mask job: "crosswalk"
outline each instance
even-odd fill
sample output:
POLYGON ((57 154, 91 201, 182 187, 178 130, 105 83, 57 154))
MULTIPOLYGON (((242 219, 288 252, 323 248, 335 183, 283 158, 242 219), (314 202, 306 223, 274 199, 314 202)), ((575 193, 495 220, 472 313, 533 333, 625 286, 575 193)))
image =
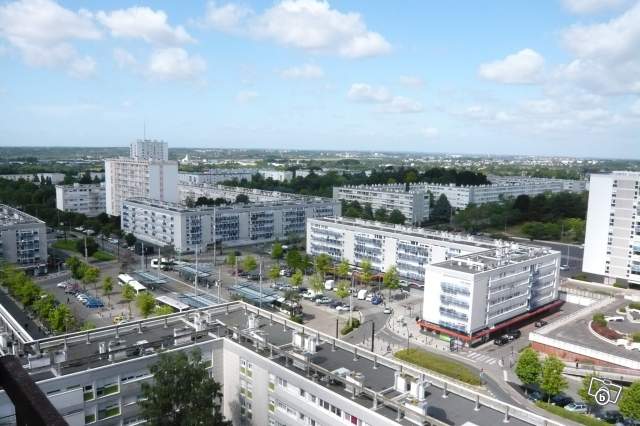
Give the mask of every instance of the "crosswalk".
POLYGON ((481 353, 470 351, 466 355, 469 360, 474 363, 479 362, 485 363, 489 365, 497 364, 498 360, 497 359, 481 353))

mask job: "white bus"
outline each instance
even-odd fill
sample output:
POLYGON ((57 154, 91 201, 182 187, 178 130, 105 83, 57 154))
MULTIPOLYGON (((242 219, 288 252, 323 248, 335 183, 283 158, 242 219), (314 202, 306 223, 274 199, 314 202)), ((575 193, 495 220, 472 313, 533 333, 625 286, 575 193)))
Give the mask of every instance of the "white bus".
POLYGON ((120 274, 118 277, 118 282, 120 286, 123 286, 127 284, 129 285, 135 290, 136 294, 147 291, 147 288, 127 274, 120 274))

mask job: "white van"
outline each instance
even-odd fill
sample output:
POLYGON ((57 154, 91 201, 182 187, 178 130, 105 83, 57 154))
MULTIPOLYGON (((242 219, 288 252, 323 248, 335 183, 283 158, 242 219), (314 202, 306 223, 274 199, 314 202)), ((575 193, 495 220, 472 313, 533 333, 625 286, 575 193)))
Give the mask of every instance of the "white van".
POLYGON ((325 290, 330 291, 334 289, 335 284, 335 280, 326 280, 324 285, 325 289, 325 290))
POLYGON ((357 295, 357 299, 360 300, 365 300, 367 295, 367 291, 366 289, 362 289, 358 291, 357 295))

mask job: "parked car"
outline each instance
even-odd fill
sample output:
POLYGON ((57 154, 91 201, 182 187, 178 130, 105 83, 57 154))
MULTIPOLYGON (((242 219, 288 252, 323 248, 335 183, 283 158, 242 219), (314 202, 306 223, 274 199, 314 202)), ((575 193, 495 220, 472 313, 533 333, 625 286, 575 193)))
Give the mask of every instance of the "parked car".
POLYGON ((68 282, 67 281, 63 281, 61 282, 57 284, 56 283, 56 287, 61 288, 66 288, 68 286, 68 282))
POLYGON ((551 402, 555 405, 560 407, 564 407, 574 402, 573 398, 563 394, 559 394, 551 398, 551 402))
POLYGON ((308 292, 308 288, 306 287, 298 287, 297 289, 300 294, 308 292))
POLYGON ((601 420, 611 424, 622 423, 624 420, 624 418, 620 412, 616 410, 607 410, 599 412, 594 416, 601 420))
POLYGON ((312 299, 314 298, 315 294, 311 292, 307 291, 306 292, 301 294, 302 298, 311 300, 312 299))
POLYGON ((335 308, 338 312, 343 311, 349 311, 350 309, 351 308, 347 305, 342 304, 335 307, 335 308))
POLYGON ((546 395, 542 392, 538 390, 532 390, 526 396, 529 400, 534 402, 546 400, 546 395))
POLYGON ((372 298, 371 303, 374 305, 378 305, 382 303, 383 301, 382 297, 378 295, 377 295, 372 298))
POLYGON ((605 320, 609 322, 622 322, 624 321, 624 317, 619 315, 616 315, 612 316, 605 316, 605 320))
POLYGON ((394 311, 389 307, 385 307, 383 311, 384 314, 390 314, 394 311))
POLYGON ((336 300, 335 300, 328 304, 332 308, 336 308, 341 305, 343 305, 343 302, 336 300))
POLYGON ((543 320, 539 320, 535 322, 535 327, 539 328, 547 325, 548 323, 547 321, 543 320))
POLYGON ((587 405, 585 403, 579 402, 573 402, 564 407, 567 411, 569 411, 579 413, 587 413, 588 409, 587 405))
POLYGON ((504 335, 494 339, 494 345, 502 346, 507 344, 510 340, 509 339, 506 335, 504 335))
POLYGON ((322 297, 318 299, 317 298, 315 302, 318 304, 329 304, 331 303, 331 299, 327 297, 322 297))
POLYGON ((411 282, 409 285, 409 287, 416 289, 420 289, 420 290, 424 289, 424 284, 422 283, 411 282))
POLYGON ((512 330, 507 331, 506 335, 509 339, 510 340, 514 340, 519 338, 520 336, 521 338, 521 331, 516 329, 512 330))

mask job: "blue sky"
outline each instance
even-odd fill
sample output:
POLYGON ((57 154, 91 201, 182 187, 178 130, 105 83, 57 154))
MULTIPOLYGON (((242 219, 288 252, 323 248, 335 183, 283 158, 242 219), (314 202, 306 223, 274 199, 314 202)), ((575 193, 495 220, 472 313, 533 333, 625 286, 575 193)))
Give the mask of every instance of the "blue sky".
POLYGON ((638 158, 640 154, 640 1, 626 0, 559 0, 504 2, 340 1, 301 0, 237 2, 91 2, 25 0, 0 2, 0 145, 124 146, 142 135, 145 121, 148 137, 165 139, 174 147, 248 147, 265 148, 394 150, 436 152, 563 155, 638 158))

